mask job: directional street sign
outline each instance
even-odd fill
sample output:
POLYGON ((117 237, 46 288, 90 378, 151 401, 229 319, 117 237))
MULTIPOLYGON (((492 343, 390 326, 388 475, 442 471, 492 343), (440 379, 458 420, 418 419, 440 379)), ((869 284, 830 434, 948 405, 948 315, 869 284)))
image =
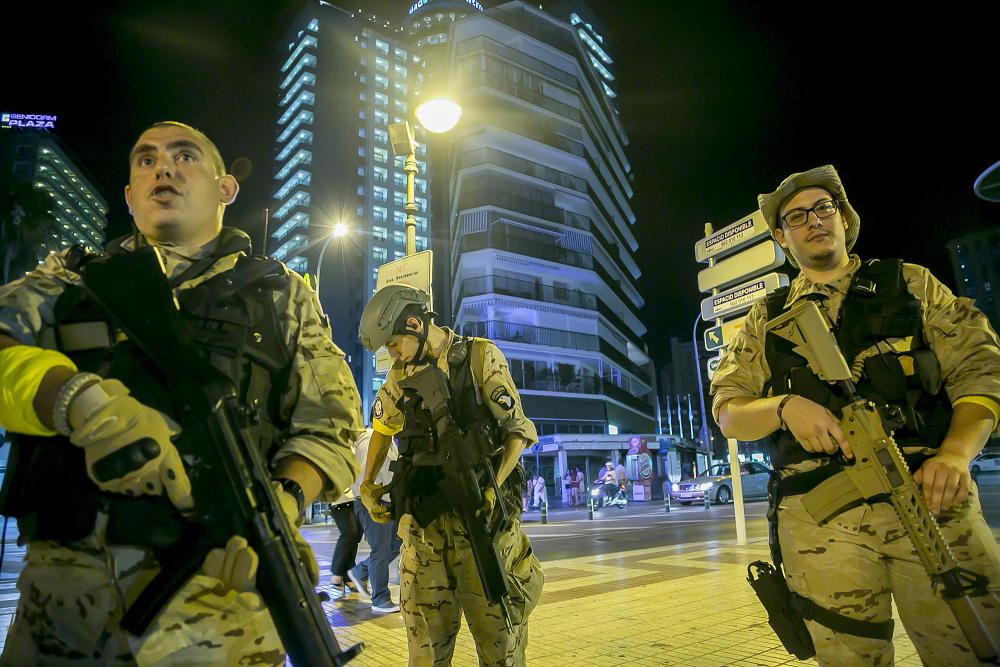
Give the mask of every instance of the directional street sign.
POLYGON ((715 288, 723 288, 753 275, 772 270, 784 264, 785 256, 779 245, 774 241, 769 239, 762 243, 755 245, 698 272, 698 281, 699 291, 708 292, 715 288))
POLYGON ((753 242, 770 233, 769 227, 759 210, 697 242, 695 246, 695 253, 697 262, 706 262, 714 256, 728 254, 753 242))
POLYGON ((706 351, 713 351, 729 345, 736 334, 742 327, 746 317, 742 317, 736 319, 727 321, 720 325, 706 330, 704 333, 704 344, 706 351))
POLYGON ((707 367, 708 379, 711 381, 721 361, 722 355, 710 358, 707 361, 707 367))
POLYGON ((701 302, 701 312, 703 321, 708 321, 740 313, 750 308, 754 301, 775 290, 789 284, 788 275, 773 272, 762 276, 758 277, 707 298, 701 302))

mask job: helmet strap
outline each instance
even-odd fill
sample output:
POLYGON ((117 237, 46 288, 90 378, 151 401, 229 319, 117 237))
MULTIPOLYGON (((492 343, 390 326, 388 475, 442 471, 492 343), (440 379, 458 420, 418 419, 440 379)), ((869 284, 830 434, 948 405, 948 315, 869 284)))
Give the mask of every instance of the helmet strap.
POLYGON ((429 327, 431 316, 429 312, 425 312, 421 318, 423 325, 422 333, 415 335, 418 341, 418 347, 415 353, 413 363, 419 363, 422 358, 427 339, 429 332, 429 327))

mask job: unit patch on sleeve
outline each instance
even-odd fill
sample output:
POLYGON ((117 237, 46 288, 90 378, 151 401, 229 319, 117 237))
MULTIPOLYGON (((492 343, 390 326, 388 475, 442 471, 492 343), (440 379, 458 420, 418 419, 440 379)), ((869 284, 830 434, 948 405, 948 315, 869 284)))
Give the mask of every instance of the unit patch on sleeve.
POLYGON ((491 399, 507 412, 514 408, 515 403, 513 398, 510 394, 505 386, 499 386, 491 393, 491 399))
POLYGON ((381 397, 377 397, 373 405, 373 414, 375 419, 381 419, 383 415, 383 408, 382 404, 381 397))

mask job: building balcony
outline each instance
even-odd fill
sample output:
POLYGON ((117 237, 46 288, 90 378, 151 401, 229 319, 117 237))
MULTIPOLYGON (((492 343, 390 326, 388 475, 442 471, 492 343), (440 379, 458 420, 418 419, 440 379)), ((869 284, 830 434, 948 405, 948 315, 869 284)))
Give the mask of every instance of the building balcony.
POLYGON ((541 327, 523 324, 490 320, 491 321, 465 322, 462 327, 462 334, 498 340, 595 352, 599 351, 599 337, 595 335, 541 327))
POLYGON ((617 386, 610 382, 603 382, 602 393, 608 397, 619 401, 639 411, 648 416, 652 417, 655 413, 654 406, 642 399, 617 386))
POLYGON ((494 294, 517 297, 552 304, 557 304, 580 308, 598 312, 623 335, 631 340, 636 347, 643 348, 641 340, 633 333, 633 329, 597 295, 575 289, 544 285, 534 281, 522 280, 505 276, 487 275, 462 280, 459 299, 487 294, 494 294))
POLYGON ((539 92, 510 80, 485 72, 481 72, 463 76, 461 80, 461 88, 466 89, 477 86, 487 86, 497 91, 511 96, 559 115, 567 119, 578 123, 582 122, 581 111, 567 104, 558 101, 539 92))
POLYGON ((598 298, 594 295, 579 290, 539 284, 534 282, 499 276, 487 275, 463 280, 460 293, 460 298, 492 293, 523 298, 548 303, 559 304, 592 310, 596 310, 598 298))
POLYGON ((497 224, 492 226, 489 230, 465 235, 461 240, 461 252, 466 253, 489 248, 501 250, 567 265, 587 269, 594 269, 593 256, 581 252, 570 250, 554 244, 550 235, 535 233, 508 225, 497 224))
POLYGON ((600 338, 599 348, 600 352, 624 369, 636 377, 642 379, 648 383, 652 381, 651 380, 648 373, 609 343, 600 338))

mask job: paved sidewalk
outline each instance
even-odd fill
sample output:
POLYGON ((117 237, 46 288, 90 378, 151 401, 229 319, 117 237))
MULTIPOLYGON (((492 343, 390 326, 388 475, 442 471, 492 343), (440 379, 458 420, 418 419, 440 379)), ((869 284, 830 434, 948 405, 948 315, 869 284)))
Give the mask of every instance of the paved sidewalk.
MULTIPOLYGON (((643 549, 612 555, 588 556, 543 562, 546 580, 542 599, 530 618, 527 663, 532 667, 564 667, 591 664, 601 665, 714 667, 731 666, 815 665, 815 661, 800 662, 783 649, 766 622, 766 615, 745 579, 747 562, 768 557, 766 541, 757 541, 743 547, 725 541, 643 549)), ((367 648, 352 666, 398 666, 406 664, 406 639, 400 614, 373 616, 367 603, 349 599, 325 605, 342 646, 364 641, 367 648)), ((921 661, 898 623, 895 638, 897 667, 921 667, 921 661)), ((478 665, 473 640, 464 625, 457 643, 454 665, 461 667, 478 665)), ((399 589, 393 586, 394 600, 399 589)))
MULTIPOLYGON (((755 538, 746 547, 725 540, 638 549, 612 554, 583 556, 542 561, 546 579, 542 599, 530 617, 527 662, 530 667, 577 667, 581 665, 656 667, 675 665, 689 667, 815 665, 815 661, 798 662, 783 649, 766 622, 766 615, 745 579, 748 562, 769 557, 766 539, 755 538)), ((369 603, 350 598, 324 604, 341 646, 364 642, 367 648, 351 666, 406 666, 407 646, 401 614, 373 615, 369 603)), ((321 569, 321 589, 329 586, 329 556, 336 538, 336 530, 321 524, 304 528, 304 535, 314 548, 321 569)), ((8 567, 0 583, 0 648, 12 617, 17 596, 8 567)), ((921 662, 898 622, 895 638, 897 667, 921 667, 921 662)), ((478 663, 471 636, 463 625, 457 644, 453 665, 457 667, 475 667, 478 663)), ((534 523, 525 524, 529 534, 550 539, 584 521, 570 519, 544 526, 534 523)), ((23 549, 8 549, 6 566, 23 555, 23 549)), ((399 586, 390 586, 393 599, 398 601, 399 586)), ((365 558, 367 547, 363 541, 357 558, 365 558)))

